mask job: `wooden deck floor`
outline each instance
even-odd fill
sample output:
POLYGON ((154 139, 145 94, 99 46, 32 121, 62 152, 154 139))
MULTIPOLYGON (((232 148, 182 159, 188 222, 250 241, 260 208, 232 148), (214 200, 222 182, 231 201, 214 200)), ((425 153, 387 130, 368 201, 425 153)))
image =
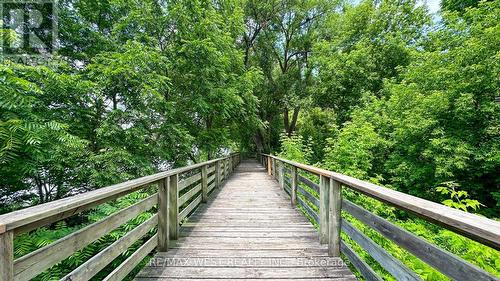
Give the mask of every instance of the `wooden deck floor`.
POLYGON ((356 280, 354 276, 339 258, 331 258, 327 256, 327 245, 319 245, 319 239, 316 231, 306 218, 297 210, 291 207, 288 195, 281 189, 276 181, 266 174, 264 168, 254 161, 247 161, 241 163, 228 181, 211 195, 208 203, 201 206, 182 227, 179 239, 168 252, 157 253, 150 263, 135 278, 139 281, 162 280, 292 280, 356 280))

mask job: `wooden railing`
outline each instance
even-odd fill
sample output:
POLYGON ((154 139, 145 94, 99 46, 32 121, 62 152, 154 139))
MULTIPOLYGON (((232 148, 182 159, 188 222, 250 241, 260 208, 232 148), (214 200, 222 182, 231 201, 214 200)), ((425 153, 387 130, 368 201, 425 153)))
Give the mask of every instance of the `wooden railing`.
POLYGON ((261 164, 267 168, 268 174, 274 176, 291 197, 291 203, 300 205, 305 211, 319 225, 320 243, 328 243, 329 256, 339 256, 342 252, 367 280, 382 280, 369 265, 362 260, 358 254, 341 239, 341 232, 345 233, 367 252, 388 272, 398 280, 422 280, 419 276, 390 254, 359 230, 342 218, 341 211, 347 212, 355 218, 453 280, 499 280, 495 276, 453 254, 441 249, 421 238, 347 200, 342 198, 341 188, 348 188, 414 214, 428 221, 439 225, 497 250, 500 250, 500 223, 491 219, 468 213, 426 200, 337 173, 265 154, 260 155, 261 164), (298 173, 299 171, 319 177, 319 185, 298 173))
POLYGON ((136 179, 100 189, 44 204, 5 214, 0 216, 0 281, 20 281, 29 280, 74 254, 140 214, 156 207, 157 213, 66 275, 62 280, 89 280, 133 244, 157 226, 157 233, 153 236, 104 279, 107 280, 122 280, 147 255, 156 247, 161 251, 168 251, 169 241, 178 239, 179 223, 186 217, 202 202, 206 202, 208 195, 226 179, 240 161, 240 154, 234 153, 229 156, 136 179), (33 252, 14 260, 14 237, 18 235, 61 220, 109 201, 153 185, 158 185, 158 191, 147 198, 77 231, 33 252))

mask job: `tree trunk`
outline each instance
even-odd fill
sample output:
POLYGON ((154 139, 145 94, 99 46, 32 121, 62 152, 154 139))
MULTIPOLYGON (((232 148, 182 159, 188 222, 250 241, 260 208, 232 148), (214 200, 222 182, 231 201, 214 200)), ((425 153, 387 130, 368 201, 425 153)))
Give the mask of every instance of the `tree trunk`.
POLYGON ((294 110, 292 118, 292 121, 290 125, 289 126, 288 136, 290 137, 293 132, 295 131, 298 118, 298 116, 300 108, 298 107, 297 106, 294 110))
POLYGON ((292 119, 290 123, 289 116, 289 112, 287 108, 285 108, 283 113, 284 115, 284 125, 285 131, 288 137, 290 137, 294 131, 295 131, 298 118, 299 110, 300 112, 300 107, 297 107, 293 109, 292 119))
POLYGON ((287 107, 285 107, 283 111, 284 128, 286 133, 288 134, 290 129, 289 116, 289 112, 287 107))

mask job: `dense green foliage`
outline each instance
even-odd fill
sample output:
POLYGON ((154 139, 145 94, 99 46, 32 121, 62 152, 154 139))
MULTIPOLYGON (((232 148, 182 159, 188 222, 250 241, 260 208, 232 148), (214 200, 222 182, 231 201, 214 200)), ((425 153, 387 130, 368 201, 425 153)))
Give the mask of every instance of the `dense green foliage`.
MULTIPOLYGON (((26 65, 4 59, 0 65, 0 213, 51 201, 170 168, 217 157, 230 151, 270 152, 301 162, 316 165, 453 207, 498 219, 500 211, 500 85, 498 77, 500 70, 500 1, 443 0, 439 14, 433 16, 420 1, 276 0, 267 1, 245 0, 144 0, 60 0, 58 4, 60 49, 43 65, 26 65)), ((345 193, 348 198, 432 242, 496 274, 500 265, 498 252, 354 193, 345 193)), ((132 203, 141 193, 101 206, 90 212, 18 237, 16 241, 16 256, 26 254, 132 203)), ((147 213, 39 277, 44 280, 57 279, 147 217, 147 213)), ((442 275, 349 217, 355 225, 427 280, 443 280, 442 275)), ((369 256, 353 244, 356 250, 385 277, 390 278, 369 256)), ((3 43, 18 39, 12 30, 0 29, 3 43)))
MULTIPOLYGON (((360 178, 469 212, 477 212, 497 220, 500 210, 499 186, 500 148, 500 114, 498 73, 499 38, 500 23, 498 17, 500 10, 499 2, 471 3, 467 9, 452 7, 452 1, 447 1, 439 23, 432 23, 423 8, 410 1, 396 4, 391 1, 384 1, 378 6, 363 0, 359 5, 345 7, 341 14, 332 14, 319 31, 323 34, 315 45, 312 56, 317 72, 313 86, 312 105, 298 118, 296 134, 281 137, 281 145, 276 149, 281 157, 312 164, 360 178)), ((497 275, 500 262, 500 256, 498 252, 362 195, 344 190, 344 197, 443 248, 497 275)), ((345 214, 349 221, 426 280, 445 280, 444 276, 355 219, 345 214)), ((393 280, 372 257, 346 236, 342 236, 384 279, 393 280)))
POLYGON ((242 9, 237 2, 222 2, 218 5, 209 1, 171 1, 167 9, 155 1, 146 1, 139 5, 134 1, 78 1, 59 1, 61 46, 59 56, 55 56, 43 66, 25 66, 6 61, 1 65, 0 128, 0 191, 1 212, 27 205, 45 202, 80 192, 93 189, 167 168, 216 157, 228 149, 237 149, 241 139, 249 139, 248 133, 260 124, 257 114, 257 100, 251 91, 261 78, 259 69, 245 69, 243 62, 243 56, 237 47, 237 38, 244 30, 242 9))

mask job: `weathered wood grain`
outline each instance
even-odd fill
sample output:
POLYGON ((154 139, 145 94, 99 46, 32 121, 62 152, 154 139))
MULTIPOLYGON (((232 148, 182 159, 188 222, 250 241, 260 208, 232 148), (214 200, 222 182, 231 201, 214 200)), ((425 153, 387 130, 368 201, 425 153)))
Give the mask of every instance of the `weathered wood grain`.
POLYGON ((169 240, 175 240, 178 238, 179 220, 179 191, 178 187, 179 183, 179 174, 174 174, 176 175, 172 175, 168 178, 169 184, 169 188, 168 192, 169 194, 168 198, 169 202, 169 211, 168 209, 169 216, 168 220, 169 232, 169 240))
POLYGON ((158 214, 157 212, 158 220, 158 229, 157 233, 158 241, 158 251, 167 251, 169 244, 169 202, 170 204, 168 188, 169 189, 169 179, 164 179, 159 182, 158 195, 158 214))
POLYGON ((490 281, 497 280, 497 278, 485 271, 452 254, 441 249, 431 244, 425 240, 393 224, 374 214, 373 214, 349 201, 344 199, 342 202, 343 209, 367 225, 376 230, 383 235, 425 262, 454 280, 464 280, 462 281, 473 280, 490 281))
POLYGON ((335 257, 340 257, 340 249, 341 217, 341 208, 342 204, 341 193, 341 185, 336 181, 332 179, 329 179, 329 235, 328 239, 329 251, 329 255, 335 257))
POLYGON ((318 214, 305 202, 299 197, 297 197, 298 204, 302 206, 309 216, 313 218, 316 223, 319 223, 320 219, 318 214))
POLYGON ((144 212, 152 208, 157 202, 157 195, 153 195, 135 204, 117 212, 109 216, 102 220, 85 227, 46 246, 41 248, 14 261, 15 275, 15 279, 20 281, 23 280, 29 280, 36 276, 45 270, 69 257, 74 253, 100 238, 131 219, 144 212))
POLYGON ((314 174, 331 178, 341 183, 350 188, 360 192, 366 195, 395 206, 399 208, 413 213, 429 221, 440 225, 453 231, 461 234, 500 251, 500 222, 452 208, 420 198, 403 193, 338 173, 303 164, 288 160, 279 158, 275 156, 263 154, 274 161, 276 159, 296 167, 314 174))
POLYGON ((201 172, 193 175, 188 178, 184 179, 179 181, 178 186, 178 191, 180 192, 191 185, 201 180, 202 176, 201 172))
POLYGON ((349 260, 354 266, 363 276, 367 281, 382 281, 383 279, 377 275, 371 267, 358 256, 356 252, 352 249, 343 241, 341 241, 341 251, 349 260))
POLYGON ((219 187, 221 182, 222 181, 221 176, 220 161, 217 161, 213 164, 215 164, 215 187, 219 187))
POLYGON ((314 196, 307 191, 303 188, 301 186, 297 186, 297 191, 303 196, 310 202, 314 205, 319 208, 320 204, 320 203, 319 199, 314 196))
MULTIPOLYGON (((200 183, 198 184, 192 188, 178 199, 178 206, 181 206, 188 201, 194 196, 200 192, 201 190, 202 192, 202 183, 200 183)), ((203 197, 203 192, 202 195, 203 197)))
POLYGON ((173 278, 190 278, 199 280, 204 278, 234 280, 239 279, 243 276, 247 278, 264 279, 270 279, 275 278, 280 279, 289 278, 287 279, 306 278, 316 280, 326 278, 350 278, 347 280, 355 280, 353 274, 346 268, 342 268, 326 267, 322 268, 315 267, 277 268, 260 267, 244 268, 212 267, 198 267, 148 267, 146 271, 139 273, 138 277, 173 278))
POLYGON ((208 165, 209 167, 207 169, 208 175, 210 175, 214 173, 215 171, 215 165, 211 164, 213 165, 208 165))
POLYGON ((146 234, 150 230, 157 225, 158 219, 157 215, 155 215, 135 228, 91 258, 67 275, 60 280, 65 281, 77 280, 82 281, 90 280, 91 278, 122 253, 135 242, 146 234))
MULTIPOLYGON (((213 280, 243 280, 247 279, 264 280, 280 279, 281 281, 306 279, 310 281, 319 279, 354 280, 356 279, 339 257, 328 257, 328 246, 319 244, 317 232, 308 220, 290 204, 290 199, 274 178, 266 174, 266 168, 261 168, 257 162, 244 162, 234 169, 234 173, 221 188, 216 189, 210 195, 206 204, 192 205, 196 210, 180 228, 180 237, 171 247, 168 252, 157 253, 150 264, 135 278, 139 280, 176 280, 180 279, 213 280), (177 259, 184 261, 179 264, 171 263, 177 259)), ((305 203, 297 198, 298 204, 305 203)))
POLYGON ((206 165, 201 168, 201 174, 202 178, 201 180, 202 198, 202 202, 205 203, 207 202, 208 198, 208 170, 206 165))
POLYGON ((328 177, 321 175, 320 178, 320 187, 319 214, 320 236, 320 243, 324 244, 328 243, 329 229, 328 223, 329 215, 329 189, 330 183, 329 185, 330 180, 328 177))
POLYGON ((293 166, 291 168, 291 195, 290 193, 291 198, 291 202, 292 206, 295 206, 297 202, 297 195, 298 179, 297 168, 293 166))
POLYGON ((8 231, 0 234, 0 280, 5 281, 14 281, 14 268, 13 264, 14 258, 14 246, 13 241, 14 235, 13 231, 8 231))
POLYGON ((185 218, 201 203, 202 199, 201 195, 199 195, 183 210, 179 213, 178 218, 179 221, 181 221, 185 218))
POLYGON ((129 257, 108 275, 103 281, 120 281, 124 279, 146 256, 153 251, 157 244, 158 239, 156 234, 155 234, 129 257))
POLYGON ((398 260, 388 253, 380 246, 378 245, 365 235, 354 227, 348 222, 346 220, 342 220, 342 231, 343 231, 366 251, 387 271, 398 280, 422 280, 418 275, 404 265, 398 260))
MULTIPOLYGON (((187 279, 183 278, 174 278, 176 279, 168 278, 164 278, 160 277, 156 278, 144 277, 138 277, 134 280, 141 281, 173 281, 171 280, 180 281, 190 281, 197 280, 191 278, 187 279)), ((263 279, 259 278, 239 278, 236 280, 241 281, 259 281, 263 280, 272 281, 282 281, 285 279, 279 278, 278 279, 272 278, 267 278, 263 279)), ((335 277, 333 278, 321 278, 321 281, 353 281, 352 277, 335 277)), ((309 281, 316 280, 310 278, 304 279, 298 278, 300 279, 294 278, 293 281, 309 281)), ((213 279, 209 278, 207 279, 203 279, 203 281, 211 281, 232 280, 230 279, 213 279)))
POLYGON ((302 176, 303 175, 299 175, 299 181, 314 190, 319 194, 320 192, 319 185, 307 178, 302 176))
MULTIPOLYGON (((11 230, 19 229, 24 227, 24 232, 34 228, 27 226, 34 223, 38 227, 52 223, 81 212, 89 208, 127 194, 147 186, 167 177, 195 169, 207 164, 212 164, 224 158, 219 158, 197 164, 175 169, 139 178, 93 191, 35 206, 6 214, 0 215, 0 233, 11 230)), ((15 231, 17 234, 22 232, 15 231)))

